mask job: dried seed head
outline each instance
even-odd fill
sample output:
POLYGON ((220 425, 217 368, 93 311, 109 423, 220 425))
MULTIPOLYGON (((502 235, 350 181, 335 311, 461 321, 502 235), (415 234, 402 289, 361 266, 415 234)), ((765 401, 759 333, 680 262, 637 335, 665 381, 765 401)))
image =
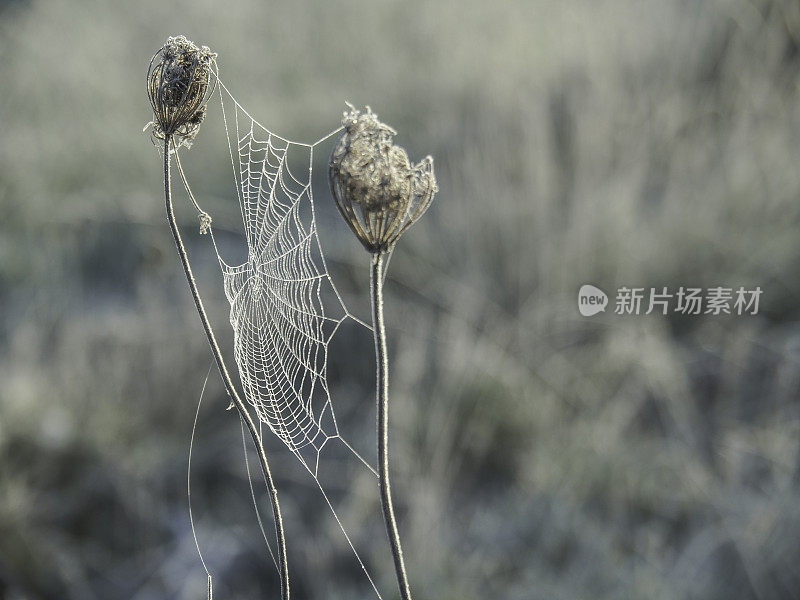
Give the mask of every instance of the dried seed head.
POLYGON ((344 113, 343 121, 344 131, 336 143, 329 162, 329 182, 338 209, 352 230, 368 251, 375 253, 387 252, 407 228, 417 221, 427 209, 438 190, 433 170, 433 159, 429 156, 416 165, 412 165, 405 150, 401 147, 393 144, 394 130, 379 120, 368 106, 364 114, 348 104, 350 110, 344 113))
POLYGON ((205 108, 216 84, 216 55, 206 46, 198 47, 184 36, 168 37, 166 44, 152 57, 147 74, 147 86, 149 99, 154 113, 153 128, 153 136, 157 139, 163 140, 168 136, 173 136, 176 144, 190 146, 205 116, 205 108), (210 83, 214 74, 214 84, 210 83))

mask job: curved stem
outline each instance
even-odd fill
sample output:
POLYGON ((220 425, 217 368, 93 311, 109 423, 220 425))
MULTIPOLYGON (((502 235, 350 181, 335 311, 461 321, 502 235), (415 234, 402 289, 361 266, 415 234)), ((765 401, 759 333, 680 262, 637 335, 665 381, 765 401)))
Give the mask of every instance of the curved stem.
POLYGON ((383 306, 383 290, 385 255, 379 252, 373 254, 370 281, 373 325, 377 368, 377 381, 376 385, 378 432, 378 466, 381 501, 385 524, 391 547, 399 589, 402 600, 411 600, 411 596, 392 499, 389 472, 388 427, 388 363, 383 306))
POLYGON ((170 160, 170 150, 171 136, 167 135, 165 140, 164 149, 164 179, 166 210, 167 217, 177 250, 181 260, 190 290, 205 331, 210 347, 223 381, 226 391, 243 419, 257 448, 261 466, 266 482, 272 506, 277 536, 282 600, 289 600, 290 596, 289 578, 284 526, 277 492, 260 435, 250 414, 240 397, 231 379, 201 298, 175 218, 171 195, 170 160))

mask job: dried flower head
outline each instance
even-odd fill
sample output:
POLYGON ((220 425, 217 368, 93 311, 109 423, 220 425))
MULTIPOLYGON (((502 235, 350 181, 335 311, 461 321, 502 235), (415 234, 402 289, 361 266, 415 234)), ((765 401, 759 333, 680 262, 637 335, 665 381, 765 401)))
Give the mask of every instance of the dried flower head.
POLYGON ((350 111, 344 113, 343 121, 344 131, 336 143, 329 162, 329 182, 337 207, 352 230, 368 251, 380 254, 389 250, 406 229, 419 219, 429 206, 438 190, 433 170, 433 159, 429 156, 416 165, 412 165, 405 150, 393 143, 394 130, 379 120, 368 106, 363 114, 348 103, 350 111))
POLYGON ((177 144, 189 146, 194 138, 205 116, 206 105, 216 85, 216 55, 206 46, 199 47, 184 36, 168 37, 163 47, 152 57, 147 74, 147 86, 149 99, 154 113, 153 128, 153 137, 162 140, 171 135, 177 144), (210 83, 214 74, 214 84, 210 83))

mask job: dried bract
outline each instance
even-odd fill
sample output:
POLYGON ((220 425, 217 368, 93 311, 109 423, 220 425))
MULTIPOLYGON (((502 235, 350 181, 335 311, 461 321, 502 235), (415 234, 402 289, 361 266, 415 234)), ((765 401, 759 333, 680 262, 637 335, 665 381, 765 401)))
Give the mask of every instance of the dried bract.
POLYGON ((350 110, 344 113, 343 124, 345 130, 336 143, 329 162, 329 183, 339 211, 365 248, 373 253, 382 253, 390 250, 399 237, 424 214, 438 190, 433 169, 433 159, 429 156, 415 165, 411 164, 405 149, 393 144, 394 130, 379 120, 368 106, 364 114, 348 104, 350 110))
POLYGON ((154 115, 153 125, 153 137, 163 140, 168 136, 172 136, 177 146, 182 145, 190 146, 205 116, 206 105, 216 85, 216 55, 206 46, 199 47, 182 35, 168 38, 165 44, 152 58, 147 72, 147 91, 154 115), (211 80, 213 74, 214 78, 213 86, 211 80))

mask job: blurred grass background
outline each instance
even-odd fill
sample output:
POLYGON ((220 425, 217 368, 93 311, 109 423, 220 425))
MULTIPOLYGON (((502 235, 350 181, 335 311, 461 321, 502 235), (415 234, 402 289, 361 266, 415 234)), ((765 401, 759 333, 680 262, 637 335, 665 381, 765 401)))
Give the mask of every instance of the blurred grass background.
MULTIPOLYGON (((134 2, 4 0, 0 10, 0 599, 204 599, 206 579, 194 547, 186 506, 186 461, 192 421, 210 356, 163 218, 160 158, 142 128, 151 117, 143 83, 147 62, 168 35, 181 33, 218 51, 222 77, 244 106, 264 124, 292 139, 312 141, 337 126, 345 100, 373 106, 415 158, 433 154, 441 190, 429 214, 405 236, 392 261, 387 283, 395 486, 412 585, 419 599, 779 599, 800 597, 800 323, 800 106, 800 4, 789 0, 420 2, 134 2), (763 287, 761 313, 747 317, 578 315, 575 292, 588 281, 612 292, 620 286, 763 287)), ((277 576, 266 554, 250 500, 238 425, 213 374, 200 415, 192 474, 197 533, 220 598, 277 598, 277 576)), ((269 446, 287 522, 295 598, 374 598, 310 480, 273 439, 269 446)), ((330 366, 335 405, 350 441, 369 453, 374 435, 372 340, 354 325, 340 332, 330 366)), ((373 480, 332 455, 326 485, 386 598, 395 590, 373 480)), ((322 151, 316 173, 321 235, 336 277, 355 313, 367 315, 368 258, 331 209, 322 151)), ((237 226, 217 104, 183 162, 198 194, 216 207, 215 225, 237 226)), ((180 217, 224 347, 231 348, 226 305, 213 255, 196 233, 196 218, 179 196, 180 217)))

